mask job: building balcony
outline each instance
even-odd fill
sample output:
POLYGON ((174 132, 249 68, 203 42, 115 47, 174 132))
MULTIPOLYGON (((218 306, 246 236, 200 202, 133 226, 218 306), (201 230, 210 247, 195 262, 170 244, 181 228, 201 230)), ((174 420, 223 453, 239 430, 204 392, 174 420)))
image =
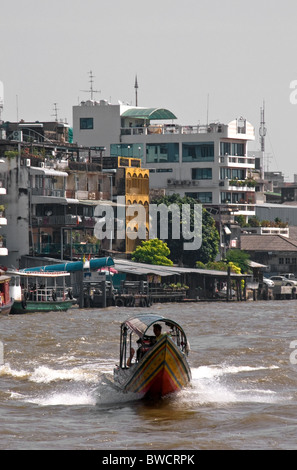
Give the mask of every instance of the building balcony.
POLYGON ((207 134, 218 133, 222 134, 227 132, 227 126, 219 123, 215 124, 205 125, 190 125, 186 126, 175 124, 162 124, 150 125, 146 127, 122 127, 120 131, 122 136, 154 135, 187 134, 207 134))
POLYGON ((67 189, 66 192, 66 197, 81 200, 99 200, 106 199, 110 196, 110 192, 95 191, 79 190, 71 190, 67 189))
POLYGON ((174 187, 191 188, 200 187, 205 188, 216 187, 218 184, 218 182, 211 179, 191 180, 185 180, 167 179, 167 186, 170 188, 174 187))
POLYGON ((96 222, 94 217, 84 217, 68 214, 64 216, 53 216, 55 215, 38 217, 34 216, 32 218, 32 226, 35 227, 66 227, 64 226, 71 227, 86 227, 90 228, 94 227, 96 222))
POLYGON ((57 197, 62 198, 60 197, 65 197, 65 190, 63 189, 56 189, 38 188, 32 188, 32 196, 40 196, 57 197))
POLYGON ((255 188, 256 184, 255 180, 245 179, 247 180, 235 180, 223 179, 225 180, 220 180, 219 185, 219 186, 224 188, 224 190, 232 191, 249 192, 255 192, 255 188))
POLYGON ((255 216, 255 206, 252 204, 247 204, 235 203, 231 203, 233 204, 228 204, 234 216, 243 215, 247 217, 251 216, 255 216))
POLYGON ((239 156, 232 156, 225 154, 227 155, 221 156, 219 157, 219 161, 220 165, 226 167, 241 168, 245 168, 254 169, 255 167, 255 157, 239 156))

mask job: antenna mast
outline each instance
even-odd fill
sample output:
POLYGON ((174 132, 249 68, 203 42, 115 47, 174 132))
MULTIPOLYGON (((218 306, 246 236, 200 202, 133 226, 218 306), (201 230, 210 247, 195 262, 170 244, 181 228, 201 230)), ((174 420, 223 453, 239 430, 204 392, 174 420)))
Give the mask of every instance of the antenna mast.
POLYGON ((4 86, 1 80, 0 82, 0 123, 2 123, 2 115, 4 104, 4 86))
POLYGON ((138 105, 138 87, 137 74, 135 77, 135 86, 134 84, 135 92, 135 98, 136 108, 138 105))
POLYGON ((53 116, 55 116, 55 121, 58 122, 58 112, 57 103, 54 103, 54 112, 53 116))
POLYGON ((264 178, 264 167, 265 147, 265 142, 266 130, 267 132, 265 125, 265 104, 263 100, 263 108, 260 108, 260 126, 259 131, 261 147, 262 156, 261 169, 261 176, 263 180, 264 178))
POLYGON ((91 100, 93 100, 93 94, 96 93, 101 93, 101 90, 95 90, 93 89, 94 77, 92 73, 92 71, 89 72, 90 77, 90 81, 89 79, 90 85, 90 89, 88 90, 80 90, 87 93, 90 93, 91 100))

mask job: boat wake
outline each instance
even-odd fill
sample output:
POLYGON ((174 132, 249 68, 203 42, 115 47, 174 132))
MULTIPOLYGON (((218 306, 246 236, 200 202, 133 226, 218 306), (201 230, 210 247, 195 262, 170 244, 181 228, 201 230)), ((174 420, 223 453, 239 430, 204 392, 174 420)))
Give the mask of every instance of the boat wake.
POLYGON ((262 388, 262 385, 265 381, 263 375, 279 368, 277 366, 263 367, 241 366, 237 367, 228 365, 214 365, 212 366, 203 366, 196 368, 192 368, 192 381, 190 387, 182 391, 179 397, 182 401, 194 402, 201 404, 229 404, 243 402, 274 403, 282 401, 287 398, 280 396, 278 392, 269 388, 262 388), (259 373, 259 380, 255 379, 259 373))
MULTIPOLYGON (((137 401, 134 393, 124 393, 116 388, 112 382, 111 363, 100 364, 100 368, 94 364, 80 365, 70 368, 57 368, 39 365, 31 370, 27 369, 15 370, 8 363, 0 367, 0 377, 9 377, 20 382, 19 392, 13 387, 14 392, 10 392, 9 399, 30 403, 40 406, 89 406, 102 408, 118 406, 137 401)), ((209 404, 230 404, 242 402, 276 403, 286 400, 285 392, 281 393, 270 388, 263 388, 266 382, 271 384, 274 380, 266 381, 265 376, 272 373, 278 366, 262 367, 224 365, 199 366, 191 369, 192 375, 192 380, 189 386, 177 393, 174 399, 181 405, 195 406, 209 404)))

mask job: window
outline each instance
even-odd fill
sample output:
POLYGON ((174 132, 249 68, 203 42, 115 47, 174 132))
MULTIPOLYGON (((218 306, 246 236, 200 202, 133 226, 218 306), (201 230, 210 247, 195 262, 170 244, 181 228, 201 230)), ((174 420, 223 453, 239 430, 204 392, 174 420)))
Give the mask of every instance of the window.
POLYGON ((279 258, 279 264, 284 264, 284 258, 280 257, 282 258, 279 258))
POLYGON ((220 142, 220 155, 226 155, 237 156, 235 155, 244 156, 245 154, 245 145, 244 143, 236 142, 220 142))
POLYGON ((179 162, 179 143, 165 143, 163 144, 146 144, 146 163, 158 163, 179 162))
POLYGON ((185 195, 194 199, 195 199, 201 203, 212 203, 212 192, 186 192, 185 195))
POLYGON ((221 192, 221 203, 230 203, 235 204, 239 203, 241 204, 246 203, 246 193, 240 192, 221 192))
POLYGON ((245 170, 241 169, 221 168, 220 171, 220 179, 229 179, 231 180, 236 179, 243 180, 246 178, 246 174, 245 170))
POLYGON ((93 129, 93 118, 80 118, 80 129, 93 129))
POLYGON ((111 144, 110 147, 110 155, 113 156, 119 156, 132 158, 143 159, 143 144, 137 143, 133 143, 135 144, 111 144))
POLYGON ((208 179, 212 179, 212 168, 194 168, 196 169, 192 169, 192 179, 195 180, 208 179))
POLYGON ((214 161, 214 142, 205 142, 201 143, 183 143, 182 148, 182 158, 183 162, 195 162, 214 161))

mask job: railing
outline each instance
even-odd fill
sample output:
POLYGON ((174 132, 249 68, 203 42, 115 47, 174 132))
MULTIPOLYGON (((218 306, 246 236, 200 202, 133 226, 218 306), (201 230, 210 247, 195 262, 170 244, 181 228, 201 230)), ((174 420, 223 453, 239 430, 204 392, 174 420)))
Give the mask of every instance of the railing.
POLYGON ((219 157, 219 162, 224 165, 232 166, 249 167, 253 168, 255 165, 255 157, 237 156, 224 155, 219 157))
POLYGON ((43 227, 64 226, 71 226, 76 227, 74 226, 85 227, 94 227, 96 222, 94 217, 83 217, 75 215, 70 214, 63 216, 46 216, 40 217, 32 216, 32 227, 43 227))
MULTIPOLYGON (((76 256, 77 255, 95 255, 99 254, 100 246, 96 244, 86 243, 73 243, 72 245, 68 244, 63 244, 63 254, 70 256, 71 254, 71 248, 72 250, 72 255, 76 256)), ((61 254, 61 243, 43 243, 34 247, 34 253, 37 255, 44 255, 61 254)))
POLYGON ((65 190, 61 189, 56 189, 38 188, 32 188, 32 195, 35 196, 41 196, 60 197, 65 197, 65 190))
POLYGON ((74 190, 66 190, 66 197, 68 198, 72 198, 82 200, 100 200, 104 199, 104 196, 110 195, 110 191, 109 193, 105 193, 100 191, 94 191, 74 190))
POLYGON ((164 134, 199 134, 218 133, 222 133, 224 129, 224 126, 219 124, 205 125, 195 125, 183 126, 175 124, 163 124, 158 125, 150 125, 146 127, 121 127, 121 135, 130 135, 128 136, 137 135, 164 134))

